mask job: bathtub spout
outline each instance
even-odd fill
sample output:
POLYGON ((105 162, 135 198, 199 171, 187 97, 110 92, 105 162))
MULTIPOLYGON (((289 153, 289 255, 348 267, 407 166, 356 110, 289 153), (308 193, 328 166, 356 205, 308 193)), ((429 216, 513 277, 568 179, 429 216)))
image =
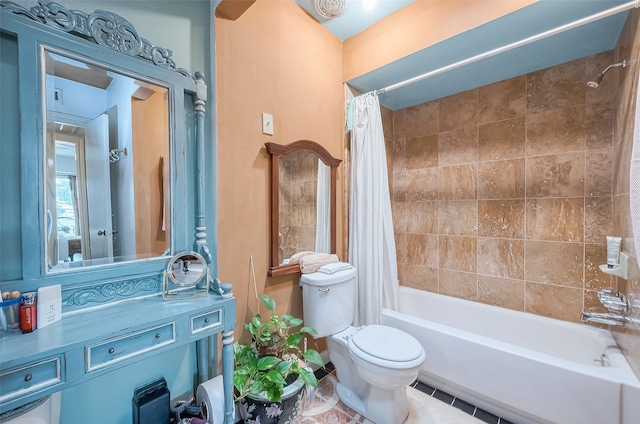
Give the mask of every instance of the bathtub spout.
POLYGON ((619 326, 623 326, 625 323, 625 317, 621 315, 617 314, 609 313, 600 313, 588 311, 583 311, 581 317, 581 322, 593 322, 608 325, 619 326))

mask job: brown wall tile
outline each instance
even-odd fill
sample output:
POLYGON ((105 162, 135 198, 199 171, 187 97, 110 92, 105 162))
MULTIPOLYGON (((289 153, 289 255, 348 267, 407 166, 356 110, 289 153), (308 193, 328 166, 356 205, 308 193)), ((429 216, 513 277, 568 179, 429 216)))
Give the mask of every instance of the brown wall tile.
POLYGON ((603 244, 585 244, 585 289, 597 291, 603 289, 612 287, 612 277, 609 275, 602 272, 599 267, 602 264, 606 264, 607 252, 607 247, 603 244))
MULTIPOLYGON (((605 235, 620 234, 624 245, 631 245, 628 199, 629 168, 623 164, 629 158, 637 82, 625 77, 632 68, 637 80, 638 66, 611 70, 603 80, 602 90, 587 89, 586 81, 613 61, 614 53, 609 51, 399 111, 393 112, 392 174, 394 227, 396 232, 400 284, 443 294, 571 321, 579 321, 581 308, 594 305, 598 289, 611 287, 640 292, 640 282, 616 280, 600 271, 599 265, 606 262, 605 235)), ((632 47, 625 47, 629 58, 632 47)), ((640 54, 640 41, 635 50, 640 54)))
POLYGON ((584 151, 578 152, 532 157, 527 158, 526 166, 527 170, 526 175, 526 193, 528 198, 551 197, 580 197, 584 196, 585 170, 585 155, 584 151))
POLYGON ((557 286, 530 282, 526 282, 525 287, 525 311, 540 315, 563 320, 577 322, 580 320, 581 312, 583 304, 583 290, 580 288, 574 288, 557 286))
POLYGON ((391 192, 392 200, 395 202, 403 202, 406 200, 406 196, 408 180, 408 171, 395 171, 391 173, 392 177, 392 181, 391 183, 392 187, 391 192))
POLYGON ((402 110, 402 112, 398 111, 394 111, 394 128, 393 133, 396 140, 415 138, 433 134, 438 132, 438 118, 439 114, 437 101, 434 101, 410 107, 402 110))
POLYGON ((492 276, 522 280, 524 277, 524 241, 522 240, 490 238, 478 238, 478 255, 477 259, 478 265, 478 274, 492 276))
POLYGON ((482 162, 494 160, 500 160, 525 157, 525 117, 521 116, 512 119, 485 124, 478 127, 478 161, 482 162))
POLYGON ((526 241, 525 272, 525 280, 534 282, 581 288, 583 287, 584 257, 584 245, 580 243, 526 241))
POLYGON ((438 200, 438 168, 424 168, 426 169, 408 170, 404 175, 406 179, 405 184, 405 201, 411 202, 429 200, 438 200))
MULTIPOLYGON (((392 148, 391 152, 392 158, 392 171, 403 171, 407 169, 406 160, 406 140, 402 139, 404 140, 399 140, 392 143, 392 148)), ((387 150, 387 155, 389 155, 389 150, 387 150)))
POLYGON ((438 219, 435 221, 438 222, 438 234, 448 235, 469 236, 476 236, 478 224, 478 204, 474 199, 469 201, 447 201, 439 202, 437 207, 438 219))
POLYGON ((438 247, 438 235, 416 234, 407 233, 406 238, 406 257, 408 265, 420 265, 435 268, 438 266, 438 258, 439 254, 438 247))
POLYGON ((510 160, 480 163, 478 165, 478 199, 505 199, 524 198, 525 192, 525 158, 510 160))
POLYGON ((611 235, 613 230, 612 213, 612 197, 599 197, 595 198, 585 198, 585 243, 606 244, 606 235, 611 235))
POLYGON ((524 238, 525 209, 524 208, 525 203, 522 198, 517 200, 482 200, 478 201, 478 235, 481 237, 524 238))
POLYGON ((524 311, 524 281, 478 275, 478 301, 483 303, 515 310, 520 311, 524 311))
POLYGON ((584 237, 584 198, 577 198, 561 199, 553 198, 551 199, 540 199, 528 200, 526 203, 526 238, 532 240, 548 240, 563 241, 582 242, 584 237))
POLYGON ((447 236, 439 236, 439 267, 444 269, 471 272, 475 273, 477 268, 476 266, 477 260, 477 237, 447 236))
POLYGON ((439 102, 439 131, 442 132, 460 128, 473 127, 477 126, 478 96, 478 90, 471 90, 440 99, 439 102))
POLYGON ((427 201, 423 202, 406 203, 406 208, 412 212, 406 216, 407 225, 407 232, 411 233, 432 234, 438 234, 438 204, 433 201, 427 201))
POLYGON ((611 196, 613 185, 612 158, 610 149, 604 149, 594 150, 586 152, 586 164, 585 187, 585 196, 590 197, 594 197, 611 196))
POLYGON ((439 292, 442 294, 463 299, 475 301, 477 300, 477 278, 476 274, 440 269, 439 274, 439 292))
POLYGON ((439 200, 468 200, 477 198, 477 164, 464 165, 439 168, 439 200))
POLYGON ((411 139, 406 140, 406 169, 418 169, 438 166, 438 134, 432 134, 432 135, 411 139))
POLYGON ((526 120, 526 152, 527 156, 535 156, 545 154, 569 152, 576 151, 585 149, 585 110, 584 105, 580 106, 560 109, 554 109, 527 115, 526 120))
POLYGON ((527 114, 536 113, 554 109, 558 109, 575 106, 585 101, 586 81, 585 59, 579 59, 569 62, 528 74, 527 75, 527 114))
POLYGON ((520 76, 479 88, 478 91, 478 123, 481 124, 499 121, 525 115, 526 97, 525 93, 526 81, 525 76, 520 76))
POLYGON ((447 166, 476 163, 478 159, 478 150, 477 127, 472 127, 464 128, 437 133, 438 145, 438 164, 443 167, 447 166))
POLYGON ((418 289, 437 293, 439 281, 438 274, 438 269, 415 265, 407 265, 404 270, 404 277, 401 285, 418 289))
MULTIPOLYGON (((587 149, 598 149, 612 146, 613 140, 613 127, 614 121, 613 117, 614 113, 613 106, 608 103, 587 103, 585 110, 585 143, 587 149)), ((601 90, 595 90, 593 91, 601 92, 601 90)))

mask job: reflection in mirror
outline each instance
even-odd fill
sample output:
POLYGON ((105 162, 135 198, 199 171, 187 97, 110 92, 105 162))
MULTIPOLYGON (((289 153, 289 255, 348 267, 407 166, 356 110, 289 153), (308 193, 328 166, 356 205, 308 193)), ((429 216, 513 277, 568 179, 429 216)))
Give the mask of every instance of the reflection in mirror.
POLYGON ((267 149, 271 156, 272 223, 271 232, 271 263, 269 276, 299 272, 298 264, 289 264, 289 259, 296 253, 307 251, 327 253, 335 253, 335 225, 336 169, 341 160, 334 158, 319 144, 308 140, 301 140, 284 146, 273 143, 266 143, 267 149))
POLYGON ((203 257, 195 252, 190 252, 177 255, 171 260, 167 268, 171 282, 182 287, 187 287, 195 285, 204 277, 207 266, 203 257))
POLYGON ((207 263, 203 256, 196 252, 180 252, 172 257, 164 273, 163 296, 163 300, 172 300, 189 299, 197 297, 207 297, 209 293, 210 272, 207 263))
POLYGON ((170 247, 168 164, 169 152, 169 97, 168 89, 45 49, 44 56, 46 100, 45 175, 45 209, 47 236, 45 247, 49 270, 58 271, 73 267, 126 261, 163 255, 170 247))
POLYGON ((312 251, 324 253, 330 253, 330 224, 329 220, 330 206, 330 168, 321 161, 314 152, 307 150, 299 150, 282 158, 280 165, 280 175, 279 194, 280 198, 279 245, 278 260, 280 264, 287 264, 287 259, 297 252, 306 251, 312 251))

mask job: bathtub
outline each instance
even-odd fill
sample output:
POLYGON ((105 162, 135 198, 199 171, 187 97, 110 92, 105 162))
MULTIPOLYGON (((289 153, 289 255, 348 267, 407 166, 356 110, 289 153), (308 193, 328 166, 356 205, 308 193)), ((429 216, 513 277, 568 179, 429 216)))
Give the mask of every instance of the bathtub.
POLYGON ((399 288, 399 311, 383 309, 381 323, 403 330, 418 339, 424 347, 427 357, 418 379, 445 391, 515 423, 522 424, 556 423, 561 424, 628 424, 640 422, 640 383, 616 345, 610 332, 582 324, 571 323, 404 287, 399 288), (600 359, 604 353, 606 366, 602 366, 600 359))

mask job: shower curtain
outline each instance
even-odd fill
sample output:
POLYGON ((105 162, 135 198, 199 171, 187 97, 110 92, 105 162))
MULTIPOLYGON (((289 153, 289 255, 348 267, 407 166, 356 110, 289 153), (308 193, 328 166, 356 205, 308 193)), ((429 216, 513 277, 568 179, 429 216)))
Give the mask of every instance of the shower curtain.
POLYGON ((351 147, 350 207, 349 218, 349 256, 351 264, 357 268, 358 285, 357 310, 355 325, 366 325, 379 323, 381 308, 397 309, 397 290, 398 284, 396 254, 391 208, 384 138, 378 96, 372 93, 353 98, 350 107, 352 114, 351 147))
MULTIPOLYGON (((632 231, 636 258, 640 258, 640 106, 636 104, 634 128, 632 147, 632 151, 630 167, 630 212, 632 231)), ((640 83, 638 86, 637 96, 640 96, 640 83)), ((629 251, 631 246, 627 246, 629 251)), ((640 97, 635 98, 640 100, 640 97)))

